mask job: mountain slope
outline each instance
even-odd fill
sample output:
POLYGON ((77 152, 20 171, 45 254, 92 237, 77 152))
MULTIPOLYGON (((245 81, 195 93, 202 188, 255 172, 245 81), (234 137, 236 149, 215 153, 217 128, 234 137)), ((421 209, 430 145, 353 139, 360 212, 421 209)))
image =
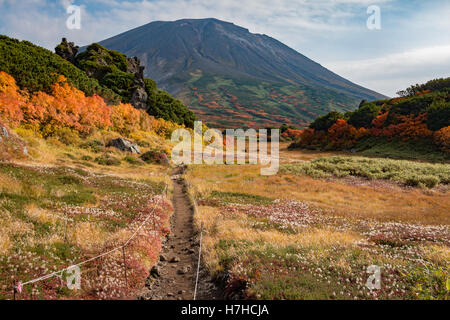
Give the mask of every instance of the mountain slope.
POLYGON ((384 98, 380 94, 356 85, 337 75, 278 41, 265 35, 251 34, 248 30, 227 22, 211 19, 188 19, 171 22, 153 22, 99 43, 107 48, 116 50, 131 56, 137 56, 146 67, 146 75, 156 80, 162 88, 179 97, 186 103, 203 119, 214 125, 222 126, 263 125, 275 125, 285 122, 296 125, 303 125, 316 117, 332 109, 346 111, 356 108, 361 99, 370 100, 384 98))

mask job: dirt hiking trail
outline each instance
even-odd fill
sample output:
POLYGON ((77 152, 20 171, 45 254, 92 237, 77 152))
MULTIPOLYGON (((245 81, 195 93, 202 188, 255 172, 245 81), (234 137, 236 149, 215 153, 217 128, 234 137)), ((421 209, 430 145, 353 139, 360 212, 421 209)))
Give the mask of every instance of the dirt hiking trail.
MULTIPOLYGON (((146 291, 138 298, 149 300, 190 300, 194 299, 194 294, 200 245, 199 240, 199 234, 195 232, 194 225, 194 210, 189 200, 186 184, 183 176, 184 172, 184 167, 178 167, 173 170, 172 182, 173 180, 173 200, 174 212, 171 222, 171 235, 167 237, 167 241, 163 245, 163 251, 160 257, 160 261, 151 271, 146 283, 146 291)), ((201 266, 199 275, 197 295, 197 300, 217 300, 223 298, 221 291, 215 284, 205 269, 201 266)))

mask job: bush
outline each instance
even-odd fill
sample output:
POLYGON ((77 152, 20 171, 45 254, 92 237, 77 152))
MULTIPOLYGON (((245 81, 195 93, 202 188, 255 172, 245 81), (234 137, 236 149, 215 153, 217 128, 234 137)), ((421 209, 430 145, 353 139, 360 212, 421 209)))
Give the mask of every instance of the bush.
POLYGON ((365 178, 370 180, 375 179, 382 179, 394 181, 411 186, 418 186, 430 188, 435 187, 438 183, 446 184, 450 184, 450 166, 443 164, 438 164, 420 163, 409 161, 399 160, 379 159, 356 157, 328 157, 317 159, 307 163, 282 165, 282 172, 292 174, 300 175, 305 174, 317 178, 324 178, 332 176, 339 177, 353 176, 365 178))
POLYGON ((102 141, 96 140, 89 140, 79 145, 80 148, 91 150, 93 152, 98 153, 103 152, 105 151, 105 147, 102 141))
POLYGON ((141 158, 144 162, 151 163, 153 163, 166 165, 170 164, 167 156, 165 152, 157 150, 150 150, 142 155, 141 158))
POLYGON ((4 36, 0 36, 0 70, 12 75, 21 89, 26 89, 31 92, 41 91, 51 93, 53 84, 57 81, 59 75, 64 75, 71 84, 89 96, 96 94, 101 96, 110 103, 116 103, 121 100, 113 91, 100 85, 97 80, 89 78, 84 72, 62 58, 48 50, 35 45, 27 41, 21 41, 4 36))
POLYGON ((450 126, 450 102, 443 100, 437 100, 432 103, 426 110, 428 115, 427 121, 427 125, 430 130, 436 131, 448 126, 450 126))
POLYGON ((129 163, 129 164, 136 165, 141 165, 145 163, 144 161, 138 158, 131 156, 126 156, 123 160, 129 163))
POLYGON ((66 145, 75 145, 79 144, 80 140, 80 138, 77 132, 69 128, 65 127, 66 128, 58 128, 54 134, 55 137, 62 143, 66 145))
POLYGON ((335 124, 338 119, 345 119, 344 115, 338 112, 334 111, 332 111, 326 115, 318 118, 313 122, 311 123, 310 128, 311 128, 318 131, 327 131, 335 124))
POLYGON ((379 106, 374 103, 368 104, 363 104, 360 108, 355 111, 350 113, 348 123, 353 126, 357 128, 370 128, 372 123, 372 122, 379 113, 381 109, 381 106, 379 106))
POLYGON ((150 79, 145 79, 146 89, 149 96, 147 101, 148 107, 147 112, 151 115, 158 119, 161 118, 167 121, 171 121, 177 124, 192 128, 194 127, 194 123, 197 119, 194 113, 178 100, 174 98, 167 92, 157 89, 154 81, 150 79))
POLYGON ((434 176, 423 176, 415 175, 405 179, 405 184, 409 186, 417 187, 421 187, 432 188, 436 186, 440 182, 439 178, 438 178, 434 176))
POLYGON ((119 166, 121 163, 122 162, 118 159, 106 153, 101 156, 95 159, 96 162, 101 165, 110 166, 119 166))

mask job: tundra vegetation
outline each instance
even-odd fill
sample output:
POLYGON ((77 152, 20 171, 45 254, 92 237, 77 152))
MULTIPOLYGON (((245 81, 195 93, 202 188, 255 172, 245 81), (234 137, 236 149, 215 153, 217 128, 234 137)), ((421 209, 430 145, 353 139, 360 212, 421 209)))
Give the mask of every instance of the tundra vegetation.
POLYGON ((194 221, 199 229, 202 222, 205 228, 203 253, 205 266, 220 279, 226 274, 226 295, 231 298, 268 299, 449 299, 450 224, 448 190, 449 166, 413 162, 355 157, 323 157, 323 153, 308 151, 283 151, 280 155, 285 162, 279 175, 266 177, 260 176, 258 168, 248 165, 236 166, 190 166, 187 175, 193 196, 199 205, 194 221), (381 267, 381 290, 369 290, 365 285, 370 275, 366 271, 371 264, 381 267), (417 183, 432 188, 410 187, 410 178, 420 177, 417 183))
MULTIPOLYGON (((298 139, 294 144, 305 149, 283 149, 281 153, 282 166, 278 175, 261 176, 259 165, 192 165, 186 172, 190 193, 198 205, 194 219, 197 228, 204 224, 203 262, 211 274, 226 280, 226 296, 230 298, 265 299, 449 299, 450 217, 448 146, 448 92, 445 79, 408 89, 397 99, 362 104, 357 111, 344 115, 332 113, 313 122, 310 129, 300 131, 288 125, 282 127, 285 140, 298 139), (381 267, 381 290, 369 290, 365 285, 369 275, 366 271, 371 264, 381 267), (383 159, 379 157, 388 151, 393 158, 407 155, 430 162, 383 159), (379 158, 362 157, 345 151, 349 148, 371 153, 379 158), (415 153, 408 152, 407 145, 415 146, 415 153)), ((144 285, 149 269, 159 260, 161 241, 170 231, 169 221, 172 207, 164 190, 169 181, 170 170, 167 161, 172 145, 168 141, 173 131, 185 127, 186 123, 156 118, 128 103, 129 84, 119 85, 122 76, 126 78, 123 55, 107 51, 105 59, 114 62, 106 68, 114 75, 108 80, 91 78, 71 63, 29 43, 0 37, 0 191, 0 299, 11 299, 13 282, 25 282, 71 266, 123 245, 144 221, 148 221, 126 248, 125 258, 120 250, 82 266, 82 290, 70 291, 63 283, 67 276, 53 277, 24 287, 20 299, 120 299, 134 297, 144 285), (117 138, 135 144, 142 154, 122 151, 110 145, 117 138)), ((160 106, 163 113, 174 114, 171 108, 155 102, 152 107, 160 106)), ((162 92, 160 98, 171 103, 169 98, 162 92)))
POLYGON ((77 291, 70 291, 65 284, 67 274, 61 274, 62 278, 54 277, 24 287, 19 299, 121 299, 135 296, 142 289, 149 270, 158 260, 161 249, 161 239, 170 232, 169 223, 172 207, 163 191, 168 183, 169 168, 152 160, 167 154, 171 150, 166 138, 180 125, 160 119, 156 119, 128 104, 107 105, 100 96, 89 97, 74 87, 61 75, 48 93, 39 91, 32 94, 18 87, 13 77, 0 71, 0 111, 2 134, 0 160, 0 299, 11 299, 13 283, 29 281, 92 258, 124 244, 144 221, 148 221, 126 248, 125 264, 121 250, 82 265, 82 289, 77 291), (110 147, 108 142, 118 137, 136 142, 144 155, 151 151, 155 158, 141 156, 110 147), (124 276, 124 266, 127 271, 127 282, 124 276), (25 145, 27 153, 21 152, 25 145))
POLYGON ((354 111, 343 113, 333 111, 314 120, 310 125, 290 147, 321 150, 351 150, 365 155, 398 158, 417 159, 440 162, 450 160, 450 78, 432 80, 424 84, 412 86, 404 91, 399 92, 400 96, 393 99, 368 102, 363 100, 358 109, 354 111))

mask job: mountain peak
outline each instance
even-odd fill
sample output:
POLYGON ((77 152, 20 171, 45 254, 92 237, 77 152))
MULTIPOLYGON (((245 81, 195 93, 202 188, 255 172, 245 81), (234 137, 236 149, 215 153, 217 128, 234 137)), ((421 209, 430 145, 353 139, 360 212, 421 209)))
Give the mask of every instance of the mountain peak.
POLYGON ((240 116, 240 120, 227 121, 227 125, 239 125, 248 123, 247 119, 256 119, 259 125, 277 125, 283 122, 304 125, 314 117, 334 108, 341 111, 347 111, 356 108, 362 99, 371 100, 385 97, 355 84, 337 75, 280 42, 266 35, 254 34, 247 29, 228 22, 212 18, 204 19, 183 19, 175 21, 155 21, 99 43, 104 46, 139 58, 146 67, 146 75, 156 80, 162 88, 177 96, 190 106, 201 117, 215 125, 223 124, 222 117, 217 117, 218 108, 230 117, 240 116))

